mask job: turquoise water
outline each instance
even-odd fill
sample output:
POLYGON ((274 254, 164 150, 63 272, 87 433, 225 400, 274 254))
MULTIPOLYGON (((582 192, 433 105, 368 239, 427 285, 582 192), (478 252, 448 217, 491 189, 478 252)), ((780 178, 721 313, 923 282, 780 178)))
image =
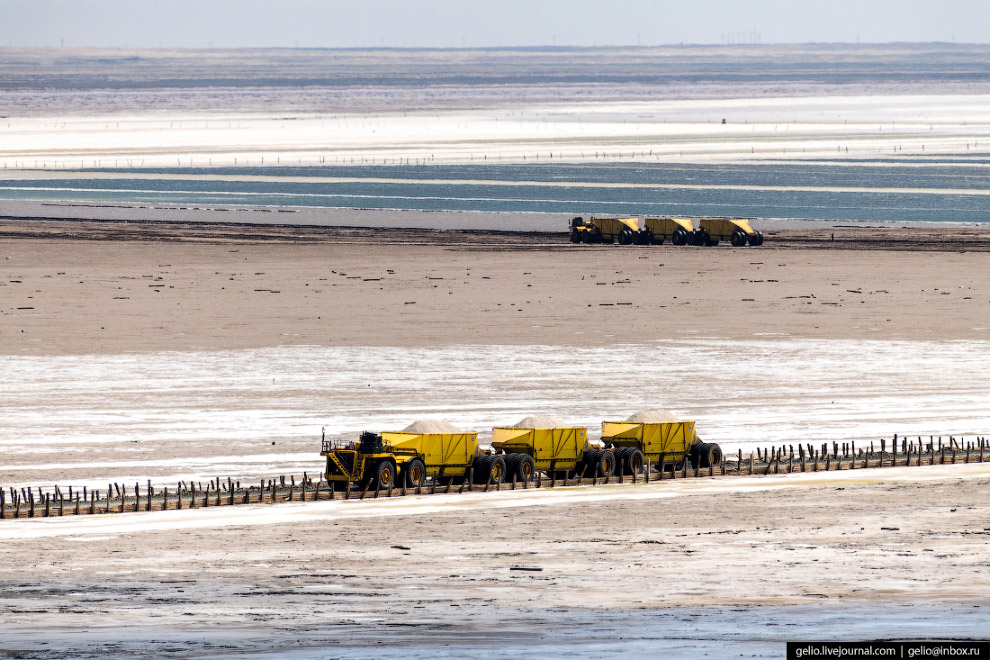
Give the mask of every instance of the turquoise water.
POLYGON ((919 221, 990 222, 990 156, 960 160, 937 159, 901 159, 852 165, 766 163, 755 165, 683 165, 634 163, 538 166, 511 165, 349 166, 136 169, 100 171, 99 178, 87 178, 84 171, 65 179, 50 171, 35 179, 0 180, 0 199, 71 200, 97 202, 197 205, 246 205, 581 214, 679 214, 865 221, 919 221), (213 180, 208 175, 263 177, 270 180, 213 180))

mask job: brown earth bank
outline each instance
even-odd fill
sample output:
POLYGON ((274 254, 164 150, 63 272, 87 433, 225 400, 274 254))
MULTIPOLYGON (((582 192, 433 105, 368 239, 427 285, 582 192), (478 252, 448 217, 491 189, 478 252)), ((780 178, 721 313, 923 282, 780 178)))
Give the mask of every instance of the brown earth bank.
POLYGON ((572 245, 565 234, 271 226, 19 220, 0 222, 0 351, 9 354, 71 354, 153 350, 226 349, 298 344, 356 346, 436 346, 460 344, 611 344, 697 336, 736 339, 763 337, 894 339, 985 339, 990 337, 990 286, 983 274, 990 229, 958 226, 879 227, 836 224, 827 228, 766 230, 767 242, 760 248, 572 245))

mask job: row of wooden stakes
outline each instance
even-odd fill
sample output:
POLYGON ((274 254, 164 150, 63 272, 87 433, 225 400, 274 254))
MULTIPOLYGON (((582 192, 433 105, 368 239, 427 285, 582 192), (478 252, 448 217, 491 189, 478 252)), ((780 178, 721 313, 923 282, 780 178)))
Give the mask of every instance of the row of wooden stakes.
POLYGON ((358 499, 441 493, 485 492, 492 490, 604 484, 735 475, 753 475, 980 462, 990 459, 990 443, 983 437, 971 442, 954 439, 910 442, 903 438, 899 449, 896 435, 889 452, 884 440, 878 452, 875 447, 855 449, 855 443, 834 443, 831 452, 826 444, 819 449, 806 445, 795 448, 791 445, 757 450, 744 459, 740 449, 735 461, 723 461, 717 466, 703 468, 691 467, 686 460, 676 468, 659 457, 666 469, 655 471, 648 460, 640 473, 587 477, 583 475, 559 479, 553 474, 546 480, 538 471, 531 482, 497 482, 475 483, 470 468, 466 479, 459 484, 436 473, 425 483, 410 488, 405 485, 370 488, 370 482, 356 491, 352 484, 312 481, 306 472, 298 484, 293 476, 263 481, 258 486, 242 487, 239 481, 215 479, 207 484, 179 482, 173 492, 167 487, 156 490, 149 479, 143 492, 138 482, 129 492, 127 485, 109 484, 105 495, 98 490, 68 488, 66 493, 57 486, 49 492, 27 488, 0 490, 0 519, 6 519, 188 509, 247 504, 344 499, 358 499))

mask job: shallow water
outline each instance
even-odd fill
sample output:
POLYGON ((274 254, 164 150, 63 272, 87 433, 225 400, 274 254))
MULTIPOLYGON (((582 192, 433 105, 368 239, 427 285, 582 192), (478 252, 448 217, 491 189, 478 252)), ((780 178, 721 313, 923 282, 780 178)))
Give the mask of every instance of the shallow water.
POLYGON ((0 183, 0 199, 74 200, 128 204, 240 205, 580 214, 673 214, 838 220, 987 222, 987 174, 990 158, 968 156, 964 159, 918 158, 832 164, 699 164, 683 165, 639 163, 492 166, 306 167, 203 168, 131 170, 61 179, 58 173, 0 183))
POLYGON ((776 444, 877 441, 894 435, 972 437, 990 432, 990 379, 984 366, 990 362, 990 342, 904 342, 833 340, 711 341, 701 338, 597 349, 556 346, 461 346, 438 348, 287 347, 223 352, 176 352, 50 357, 5 356, 0 369, 6 392, 0 400, 0 484, 106 484, 107 479, 127 483, 148 478, 164 486, 188 478, 255 478, 320 471, 319 441, 322 426, 329 437, 351 437, 363 430, 401 429, 417 418, 439 418, 489 439, 492 426, 510 424, 530 414, 549 414, 591 429, 593 437, 603 419, 623 419, 642 408, 667 408, 696 422, 701 437, 721 444, 728 454, 776 444))

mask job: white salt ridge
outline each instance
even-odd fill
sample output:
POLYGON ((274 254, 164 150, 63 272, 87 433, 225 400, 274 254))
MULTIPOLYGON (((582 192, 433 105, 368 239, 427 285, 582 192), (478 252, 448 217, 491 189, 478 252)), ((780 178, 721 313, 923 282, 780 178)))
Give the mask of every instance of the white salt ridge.
POLYGON ((515 424, 514 428, 536 429, 551 428, 561 428, 574 426, 559 418, 548 415, 535 415, 526 417, 515 424))
POLYGON ((651 409, 637 412, 628 418, 626 421, 632 423, 648 423, 671 422, 683 421, 681 417, 676 415, 671 410, 651 409))
POLYGON ((422 419, 414 422, 402 430, 405 432, 416 433, 465 433, 451 424, 442 420, 422 419))

